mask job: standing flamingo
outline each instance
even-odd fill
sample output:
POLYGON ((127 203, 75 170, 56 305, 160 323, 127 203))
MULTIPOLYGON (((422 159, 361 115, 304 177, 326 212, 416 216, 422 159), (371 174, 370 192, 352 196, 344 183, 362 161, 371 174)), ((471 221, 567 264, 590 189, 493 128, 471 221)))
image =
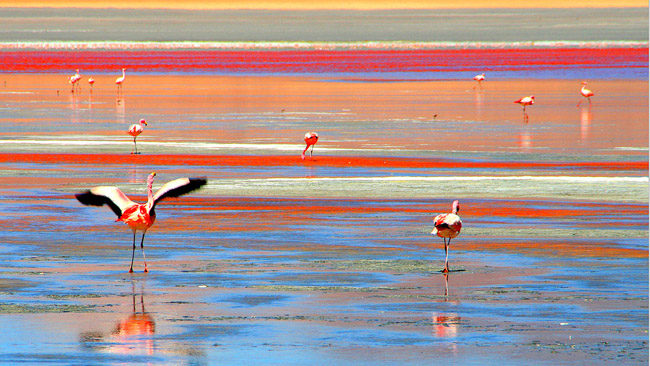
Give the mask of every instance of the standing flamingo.
POLYGON ((132 258, 129 273, 133 272, 134 253, 136 245, 136 233, 138 229, 143 232, 140 245, 142 250, 144 262, 144 272, 148 272, 144 250, 143 243, 146 232, 154 223, 156 218, 155 207, 158 202, 166 198, 173 197, 178 197, 193 191, 207 184, 207 178, 180 178, 169 182, 162 186, 154 195, 152 192, 152 186, 156 173, 152 173, 147 177, 148 200, 146 204, 133 203, 119 188, 110 186, 100 186, 92 188, 84 193, 74 195, 82 204, 86 205, 99 206, 108 205, 111 209, 118 217, 117 221, 121 221, 128 225, 132 229, 133 234, 132 258))
MULTIPOLYGON (((473 80, 477 81, 478 85, 482 89, 481 81, 485 80, 485 73, 484 73, 474 76, 473 80)), ((476 85, 475 85, 473 89, 477 88, 476 87, 476 85)))
POLYGON ((526 120, 528 119, 528 115, 526 113, 526 106, 529 105, 533 105, 534 103, 534 95, 532 95, 527 97, 523 97, 515 101, 514 102, 514 103, 518 103, 523 106, 524 119, 526 120))
POLYGON ((92 89, 95 82, 94 78, 90 77, 88 80, 89 86, 90 84, 91 91, 92 93, 92 89))
POLYGON ((581 102, 586 98, 588 99, 590 107, 592 103, 591 104, 590 96, 594 96, 594 94, 591 90, 586 88, 586 86, 587 82, 585 81, 582 82, 583 85, 580 91, 580 92, 583 97, 577 105, 577 107, 580 106, 581 102))
POLYGON ((302 160, 306 159, 305 158, 305 154, 311 145, 310 158, 311 160, 314 146, 317 142, 319 137, 317 133, 313 132, 309 132, 305 134, 304 140, 307 145, 303 152, 302 153, 302 160))
POLYGON ((445 268, 440 272, 449 273, 448 258, 448 249, 451 239, 457 237, 460 233, 462 226, 462 222, 460 218, 457 214, 460 208, 458 200, 455 200, 452 205, 452 212, 450 213, 437 215, 433 220, 434 226, 435 226, 431 233, 443 238, 443 240, 445 247, 445 268))
POLYGON ((143 125, 146 126, 148 125, 146 121, 144 119, 140 119, 139 124, 133 124, 129 127, 128 134, 129 134, 133 137, 134 147, 131 152, 131 154, 139 154, 137 150, 136 141, 137 136, 141 134, 142 133, 144 129, 143 125))
POLYGON ((122 71, 122 76, 117 78, 115 82, 117 85, 117 91, 118 99, 122 94, 122 85, 125 79, 125 72, 126 68, 123 68, 122 71))
POLYGON ((76 69, 76 73, 73 75, 69 77, 69 82, 72 86, 72 92, 76 91, 75 90, 75 88, 78 88, 80 92, 80 86, 78 83, 81 78, 80 74, 79 73, 79 69, 76 69))

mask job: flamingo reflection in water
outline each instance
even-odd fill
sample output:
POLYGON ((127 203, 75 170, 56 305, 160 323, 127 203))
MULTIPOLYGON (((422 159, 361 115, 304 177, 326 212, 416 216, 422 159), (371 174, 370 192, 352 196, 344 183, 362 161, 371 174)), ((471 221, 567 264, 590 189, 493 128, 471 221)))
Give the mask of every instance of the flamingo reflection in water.
POLYGON ((451 313, 446 314, 444 313, 433 313, 432 317, 433 333, 435 337, 440 338, 452 338, 457 336, 460 326, 461 322, 461 318, 457 314, 451 313))
POLYGON ((581 123, 580 127, 581 133, 581 138, 582 142, 586 142, 589 138, 589 132, 591 128, 592 120, 592 115, 591 108, 584 108, 584 106, 581 110, 581 123))
POLYGON ((117 353, 130 353, 140 351, 145 351, 147 355, 152 355, 154 351, 153 336, 155 332, 155 322, 152 316, 146 312, 145 307, 143 293, 140 293, 140 303, 141 311, 138 311, 136 305, 136 293, 133 294, 132 314, 118 323, 111 334, 112 340, 119 343, 114 349, 121 350, 117 353))
MULTIPOLYGON (((457 336, 461 322, 461 317, 454 313, 433 313, 432 317, 433 335, 438 338, 453 338, 457 336)), ((450 301, 448 297, 449 295, 449 273, 443 273, 445 282, 445 301, 455 305, 459 303, 458 301, 450 301)))
POLYGON ((145 306, 143 290, 138 293, 135 292, 135 284, 133 284, 132 295, 132 306, 131 313, 125 318, 117 323, 111 333, 106 335, 100 332, 90 332, 82 334, 81 339, 84 345, 95 350, 114 354, 127 355, 153 355, 155 350, 153 337, 156 329, 154 318, 146 311, 145 306))

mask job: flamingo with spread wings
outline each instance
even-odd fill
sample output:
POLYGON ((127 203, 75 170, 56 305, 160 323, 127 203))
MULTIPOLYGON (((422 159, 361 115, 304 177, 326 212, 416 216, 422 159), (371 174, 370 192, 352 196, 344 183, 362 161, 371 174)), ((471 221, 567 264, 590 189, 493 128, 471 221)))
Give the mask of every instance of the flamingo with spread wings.
POLYGON ((133 231, 133 237, 132 258, 129 272, 133 273, 133 267, 134 255, 136 244, 136 232, 139 230, 143 232, 140 246, 142 250, 144 265, 144 272, 148 272, 143 244, 145 235, 148 229, 154 224, 156 216, 155 209, 156 204, 165 198, 176 197, 189 193, 207 184, 207 178, 180 178, 169 182, 165 184, 153 195, 152 186, 156 173, 152 173, 147 177, 148 199, 147 204, 141 204, 131 201, 119 188, 111 186, 100 186, 92 188, 86 192, 74 195, 80 202, 85 205, 99 206, 108 205, 111 209, 118 217, 117 221, 125 222, 133 231))

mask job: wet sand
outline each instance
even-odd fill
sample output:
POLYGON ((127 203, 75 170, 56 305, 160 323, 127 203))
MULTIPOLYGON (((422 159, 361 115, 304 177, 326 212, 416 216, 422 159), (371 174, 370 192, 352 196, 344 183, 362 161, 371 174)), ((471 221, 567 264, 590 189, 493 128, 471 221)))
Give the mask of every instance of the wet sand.
POLYGON ((581 80, 495 80, 474 91, 472 81, 411 81, 343 80, 339 78, 188 75, 134 75, 127 77, 123 98, 117 102, 112 76, 97 74, 92 97, 86 84, 80 94, 70 94, 64 75, 3 75, 3 116, 0 120, 0 246, 2 275, 0 280, 1 358, 6 363, 161 364, 427 364, 448 362, 455 364, 648 364, 648 82, 644 80, 599 80, 589 84, 596 93, 591 106, 576 107, 581 80), (142 273, 141 254, 136 252, 136 274, 128 274, 131 233, 107 208, 82 207, 71 194, 96 185, 115 184, 139 201, 144 201, 144 180, 151 171, 158 172, 156 187, 179 176, 207 176, 210 183, 204 190, 157 206, 158 217, 145 242, 150 273, 142 273), (443 241, 430 235, 433 215, 449 211, 452 199, 461 199, 462 233, 451 245, 449 276, 440 273, 444 260, 443 241), (301 136, 310 129, 320 133, 313 160, 300 161, 301 136), (141 155, 129 155, 132 142, 125 130, 142 117, 151 122, 137 141, 141 155), (528 122, 513 99, 535 93, 536 104, 528 108, 528 122))

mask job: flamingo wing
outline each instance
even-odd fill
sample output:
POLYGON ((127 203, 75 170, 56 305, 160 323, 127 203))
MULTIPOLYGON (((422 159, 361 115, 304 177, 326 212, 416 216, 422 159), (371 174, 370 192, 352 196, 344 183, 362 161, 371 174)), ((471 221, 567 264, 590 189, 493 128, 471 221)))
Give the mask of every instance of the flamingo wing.
POLYGON ((152 210, 158 202, 166 198, 173 197, 178 197, 198 189, 208 183, 206 178, 180 178, 169 182, 163 185, 155 194, 153 198, 153 202, 152 210))
POLYGON ((77 194, 75 196, 83 205, 99 206, 108 205, 115 214, 120 218, 126 209, 136 204, 128 198, 121 190, 116 187, 106 186, 98 186, 100 187, 95 187, 83 193, 77 194))

